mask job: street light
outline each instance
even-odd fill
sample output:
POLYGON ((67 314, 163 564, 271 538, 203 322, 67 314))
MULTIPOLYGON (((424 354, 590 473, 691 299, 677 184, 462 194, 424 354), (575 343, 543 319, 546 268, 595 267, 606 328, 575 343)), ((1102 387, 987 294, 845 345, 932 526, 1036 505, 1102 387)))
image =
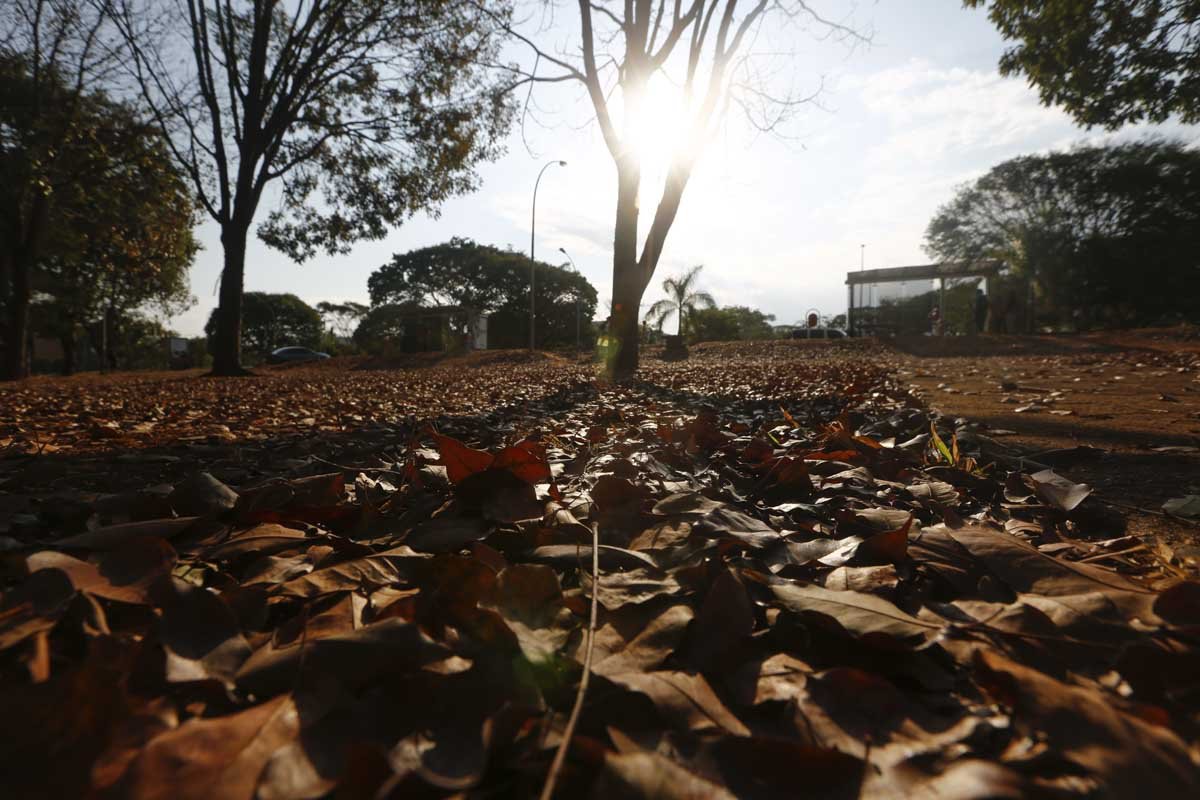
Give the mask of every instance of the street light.
POLYGON ((537 190, 541 179, 546 169, 553 165, 566 166, 566 162, 562 160, 551 160, 546 163, 539 172, 535 185, 532 202, 531 221, 530 272, 530 319, 529 348, 531 352, 535 347, 535 300, 536 274, 535 245, 536 217, 536 208, 537 190))
MULTIPOLYGON (((574 292, 575 296, 576 314, 576 343, 577 357, 581 350, 581 319, 580 296, 579 288, 577 285, 574 292)), ((579 272, 572 257, 561 245, 558 249, 568 260, 575 274, 579 275, 579 272)))

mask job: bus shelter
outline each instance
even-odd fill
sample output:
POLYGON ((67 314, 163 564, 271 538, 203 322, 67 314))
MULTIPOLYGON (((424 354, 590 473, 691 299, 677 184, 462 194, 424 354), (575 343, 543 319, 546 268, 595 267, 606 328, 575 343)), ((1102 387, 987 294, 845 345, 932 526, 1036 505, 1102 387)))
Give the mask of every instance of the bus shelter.
POLYGON ((967 262, 949 262, 847 272, 848 303, 847 326, 851 336, 942 335, 969 335, 985 330, 996 297, 991 284, 1001 273, 1003 264, 995 259, 967 262))

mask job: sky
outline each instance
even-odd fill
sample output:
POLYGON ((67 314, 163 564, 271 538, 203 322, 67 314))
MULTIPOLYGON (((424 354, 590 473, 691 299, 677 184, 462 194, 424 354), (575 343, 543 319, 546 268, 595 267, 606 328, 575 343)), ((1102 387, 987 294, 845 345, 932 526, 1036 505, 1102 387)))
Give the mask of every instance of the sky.
MULTIPOLYGON (((801 92, 820 91, 777 135, 757 133, 734 110, 699 160, 644 303, 662 298, 661 280, 703 263, 700 284, 721 305, 746 305, 774 315, 778 324, 796 323, 812 308, 831 316, 845 311, 847 270, 929 263, 922 249, 924 229, 937 208, 951 199, 955 189, 1007 158, 1094 142, 1162 135, 1200 144, 1200 128, 1172 123, 1128 128, 1114 134, 1077 128, 1061 110, 1045 107, 1022 78, 1002 78, 995 67, 1005 45, 982 11, 963 9, 959 0, 883 0, 852 5, 844 1, 815 3, 826 14, 870 35, 869 44, 837 41, 815 30, 771 29, 761 45, 793 52, 779 80, 801 92)), ((528 252, 533 183, 544 162, 558 158, 569 163, 547 169, 537 194, 536 252, 538 259, 562 264, 561 246, 598 291, 603 304, 611 295, 611 249, 617 175, 581 89, 556 85, 535 89, 536 118, 510 134, 506 156, 481 168, 479 191, 447 201, 436 214, 413 217, 382 240, 358 243, 348 255, 318 256, 300 265, 254 240, 248 250, 245 283, 247 291, 292 292, 313 305, 323 300, 367 302, 367 277, 394 254, 460 237, 528 252)), ((213 306, 222 259, 218 228, 209 221, 198 230, 203 247, 190 273, 195 306, 168 324, 183 335, 200 335, 213 306)), ((649 159, 663 156, 673 120, 669 83, 657 87, 643 145, 649 159)), ((529 28, 541 44, 566 49, 576 37, 577 18, 567 3, 551 25, 529 28)), ((265 217, 272 199, 266 197, 259 215, 265 217)))

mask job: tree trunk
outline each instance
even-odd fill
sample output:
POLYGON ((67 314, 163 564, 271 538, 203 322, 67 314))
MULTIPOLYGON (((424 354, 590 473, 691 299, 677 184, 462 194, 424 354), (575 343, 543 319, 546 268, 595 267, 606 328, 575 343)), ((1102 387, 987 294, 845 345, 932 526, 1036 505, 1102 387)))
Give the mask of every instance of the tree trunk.
POLYGON ((631 159, 631 163, 618 164, 618 196, 614 233, 613 302, 609 328, 609 337, 613 342, 608 367, 611 379, 620 381, 631 378, 639 366, 639 311, 646 284, 638 259, 638 192, 640 184, 640 168, 631 159))
POLYGON ((6 321, 5 346, 3 369, 3 378, 7 380, 17 380, 28 377, 30 371, 28 326, 31 289, 30 284, 30 260, 27 253, 13 253, 8 256, 11 281, 11 291, 7 297, 8 313, 6 321))
POLYGON ((242 306, 245 258, 249 224, 235 222, 224 225, 221 238, 224 252, 224 265, 221 280, 218 312, 214 346, 214 360, 212 374, 219 376, 239 376, 248 374, 241 366, 241 346, 242 306))
POLYGON ((60 335, 60 343, 63 353, 63 359, 61 371, 61 375, 68 376, 74 374, 76 359, 76 339, 73 328, 71 332, 60 335))

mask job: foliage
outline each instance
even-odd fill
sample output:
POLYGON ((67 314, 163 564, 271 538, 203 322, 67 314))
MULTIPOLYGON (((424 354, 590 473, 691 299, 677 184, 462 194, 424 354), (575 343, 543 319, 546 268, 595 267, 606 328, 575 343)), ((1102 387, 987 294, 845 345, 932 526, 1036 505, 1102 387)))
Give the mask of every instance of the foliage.
POLYGON ((402 351, 406 328, 406 323, 419 313, 419 308, 411 304, 386 303, 378 305, 373 305, 360 321, 353 335, 354 343, 359 349, 372 354, 392 354, 402 351))
POLYGON ((1160 122, 1175 114, 1185 123, 1200 122, 1200 4, 1193 2, 1168 2, 1149 0, 963 0, 966 7, 987 7, 989 17, 1006 39, 1017 43, 1004 53, 999 64, 1003 75, 1025 75, 1038 89, 1043 102, 1063 106, 1080 124, 1113 127, 1144 120, 1160 122))
POLYGON ((336 339, 346 339, 352 336, 359 323, 369 310, 369 306, 351 301, 340 303, 322 301, 317 304, 316 309, 320 314, 327 331, 336 339))
POLYGON ((688 333, 691 314, 701 308, 715 308, 715 301, 709 293, 697 290, 698 277, 704 265, 696 265, 679 276, 667 277, 662 284, 662 288, 667 297, 654 303, 648 310, 646 316, 653 326, 661 330, 667 320, 675 315, 677 322, 677 334, 682 335, 688 333))
MULTIPOLYGON (((66 372, 73 367, 73 343, 83 324, 102 318, 133 323, 135 310, 152 304, 165 314, 179 313, 191 304, 187 274, 198 245, 193 236, 194 210, 183 177, 172 168, 156 129, 140 122, 129 108, 97 95, 80 98, 71 127, 71 139, 55 157, 53 174, 34 178, 39 143, 30 140, 41 128, 19 110, 4 119, 12 145, 0 151, 0 169, 11 178, 0 191, 8 192, 7 242, 19 226, 22 186, 30 180, 55 182, 45 212, 45 238, 30 259, 34 328, 37 333, 63 341, 66 372), (88 180, 67 178, 66 173, 79 170, 88 180)), ((31 79, 19 70, 0 76, 0 85, 14 91, 31 87, 31 79)))
MULTIPOLYGON (((488 314, 488 347, 527 347, 529 300, 530 262, 526 254, 477 243, 469 239, 454 238, 448 242, 398 254, 368 277, 368 288, 373 306, 456 307, 488 314)), ((591 325, 597 302, 596 290, 579 272, 537 261, 535 308, 537 315, 537 343, 540 348, 567 347, 575 344, 577 313, 583 342, 591 346, 591 325)), ((380 320, 396 312, 381 312, 380 320)))
POLYGON ((694 342, 709 341, 758 340, 775 338, 775 333, 772 324, 776 316, 743 306, 728 306, 720 308, 700 308, 688 313, 689 334, 694 342))
POLYGON ((155 129, 138 125, 124 108, 111 108, 112 115, 125 123, 95 132, 96 162, 106 159, 105 169, 95 163, 96 182, 90 185, 65 187, 57 195, 58 220, 53 243, 47 248, 34 274, 40 318, 49 322, 37 332, 66 339, 75 337, 81 325, 100 318, 135 321, 135 310, 149 306, 167 316, 182 312, 195 301, 189 293, 188 271, 199 246, 193 235, 194 211, 186 185, 167 158, 155 129))
POLYGON ((88 218, 83 209, 69 207, 88 192, 99 190, 106 175, 129 154, 141 158, 144 146, 124 147, 126 138, 143 139, 144 133, 129 125, 130 114, 104 96, 121 49, 113 47, 113 32, 98 4, 85 0, 8 0, 0 5, 0 310, 4 316, 0 337, 4 350, 0 376, 11 379, 28 375, 27 351, 30 305, 36 290, 36 271, 46 255, 46 248, 67 237, 73 224, 88 218))
POLYGON ((477 186, 476 166, 500 154, 512 107, 487 65, 496 60, 499 43, 497 28, 509 15, 504 2, 350 0, 292 4, 187 0, 178 6, 158 0, 117 0, 112 4, 130 52, 139 89, 171 142, 173 154, 192 181, 203 209, 220 225, 225 254, 214 370, 221 374, 240 374, 241 309, 247 237, 268 184, 278 187, 278 200, 256 232, 265 243, 301 262, 319 251, 345 253, 354 240, 382 238, 389 227, 477 186))
POLYGON ((940 208, 926 230, 926 250, 941 260, 1001 259, 1035 284, 1039 309, 1048 324, 1081 325, 1154 322, 1176 315, 1195 315, 1193 299, 1200 290, 1200 270, 1196 269, 1200 242, 1200 152, 1172 142, 1151 141, 1107 147, 1082 147, 1070 151, 1020 157, 1001 163, 973 183, 961 188, 951 202, 940 208))
POLYGON ((117 318, 113 330, 112 340, 109 344, 111 352, 111 363, 115 368, 132 370, 147 369, 162 369, 167 366, 168 358, 166 340, 174 333, 160 321, 141 314, 133 314, 117 318))
MULTIPOLYGON (((292 293, 282 294, 258 292, 246 292, 244 297, 242 326, 246 343, 251 351, 263 355, 283 346, 297 346, 318 348, 322 333, 322 321, 318 312, 292 293)), ((215 334, 219 309, 214 309, 205 326, 205 331, 210 343, 210 353, 215 334)))

